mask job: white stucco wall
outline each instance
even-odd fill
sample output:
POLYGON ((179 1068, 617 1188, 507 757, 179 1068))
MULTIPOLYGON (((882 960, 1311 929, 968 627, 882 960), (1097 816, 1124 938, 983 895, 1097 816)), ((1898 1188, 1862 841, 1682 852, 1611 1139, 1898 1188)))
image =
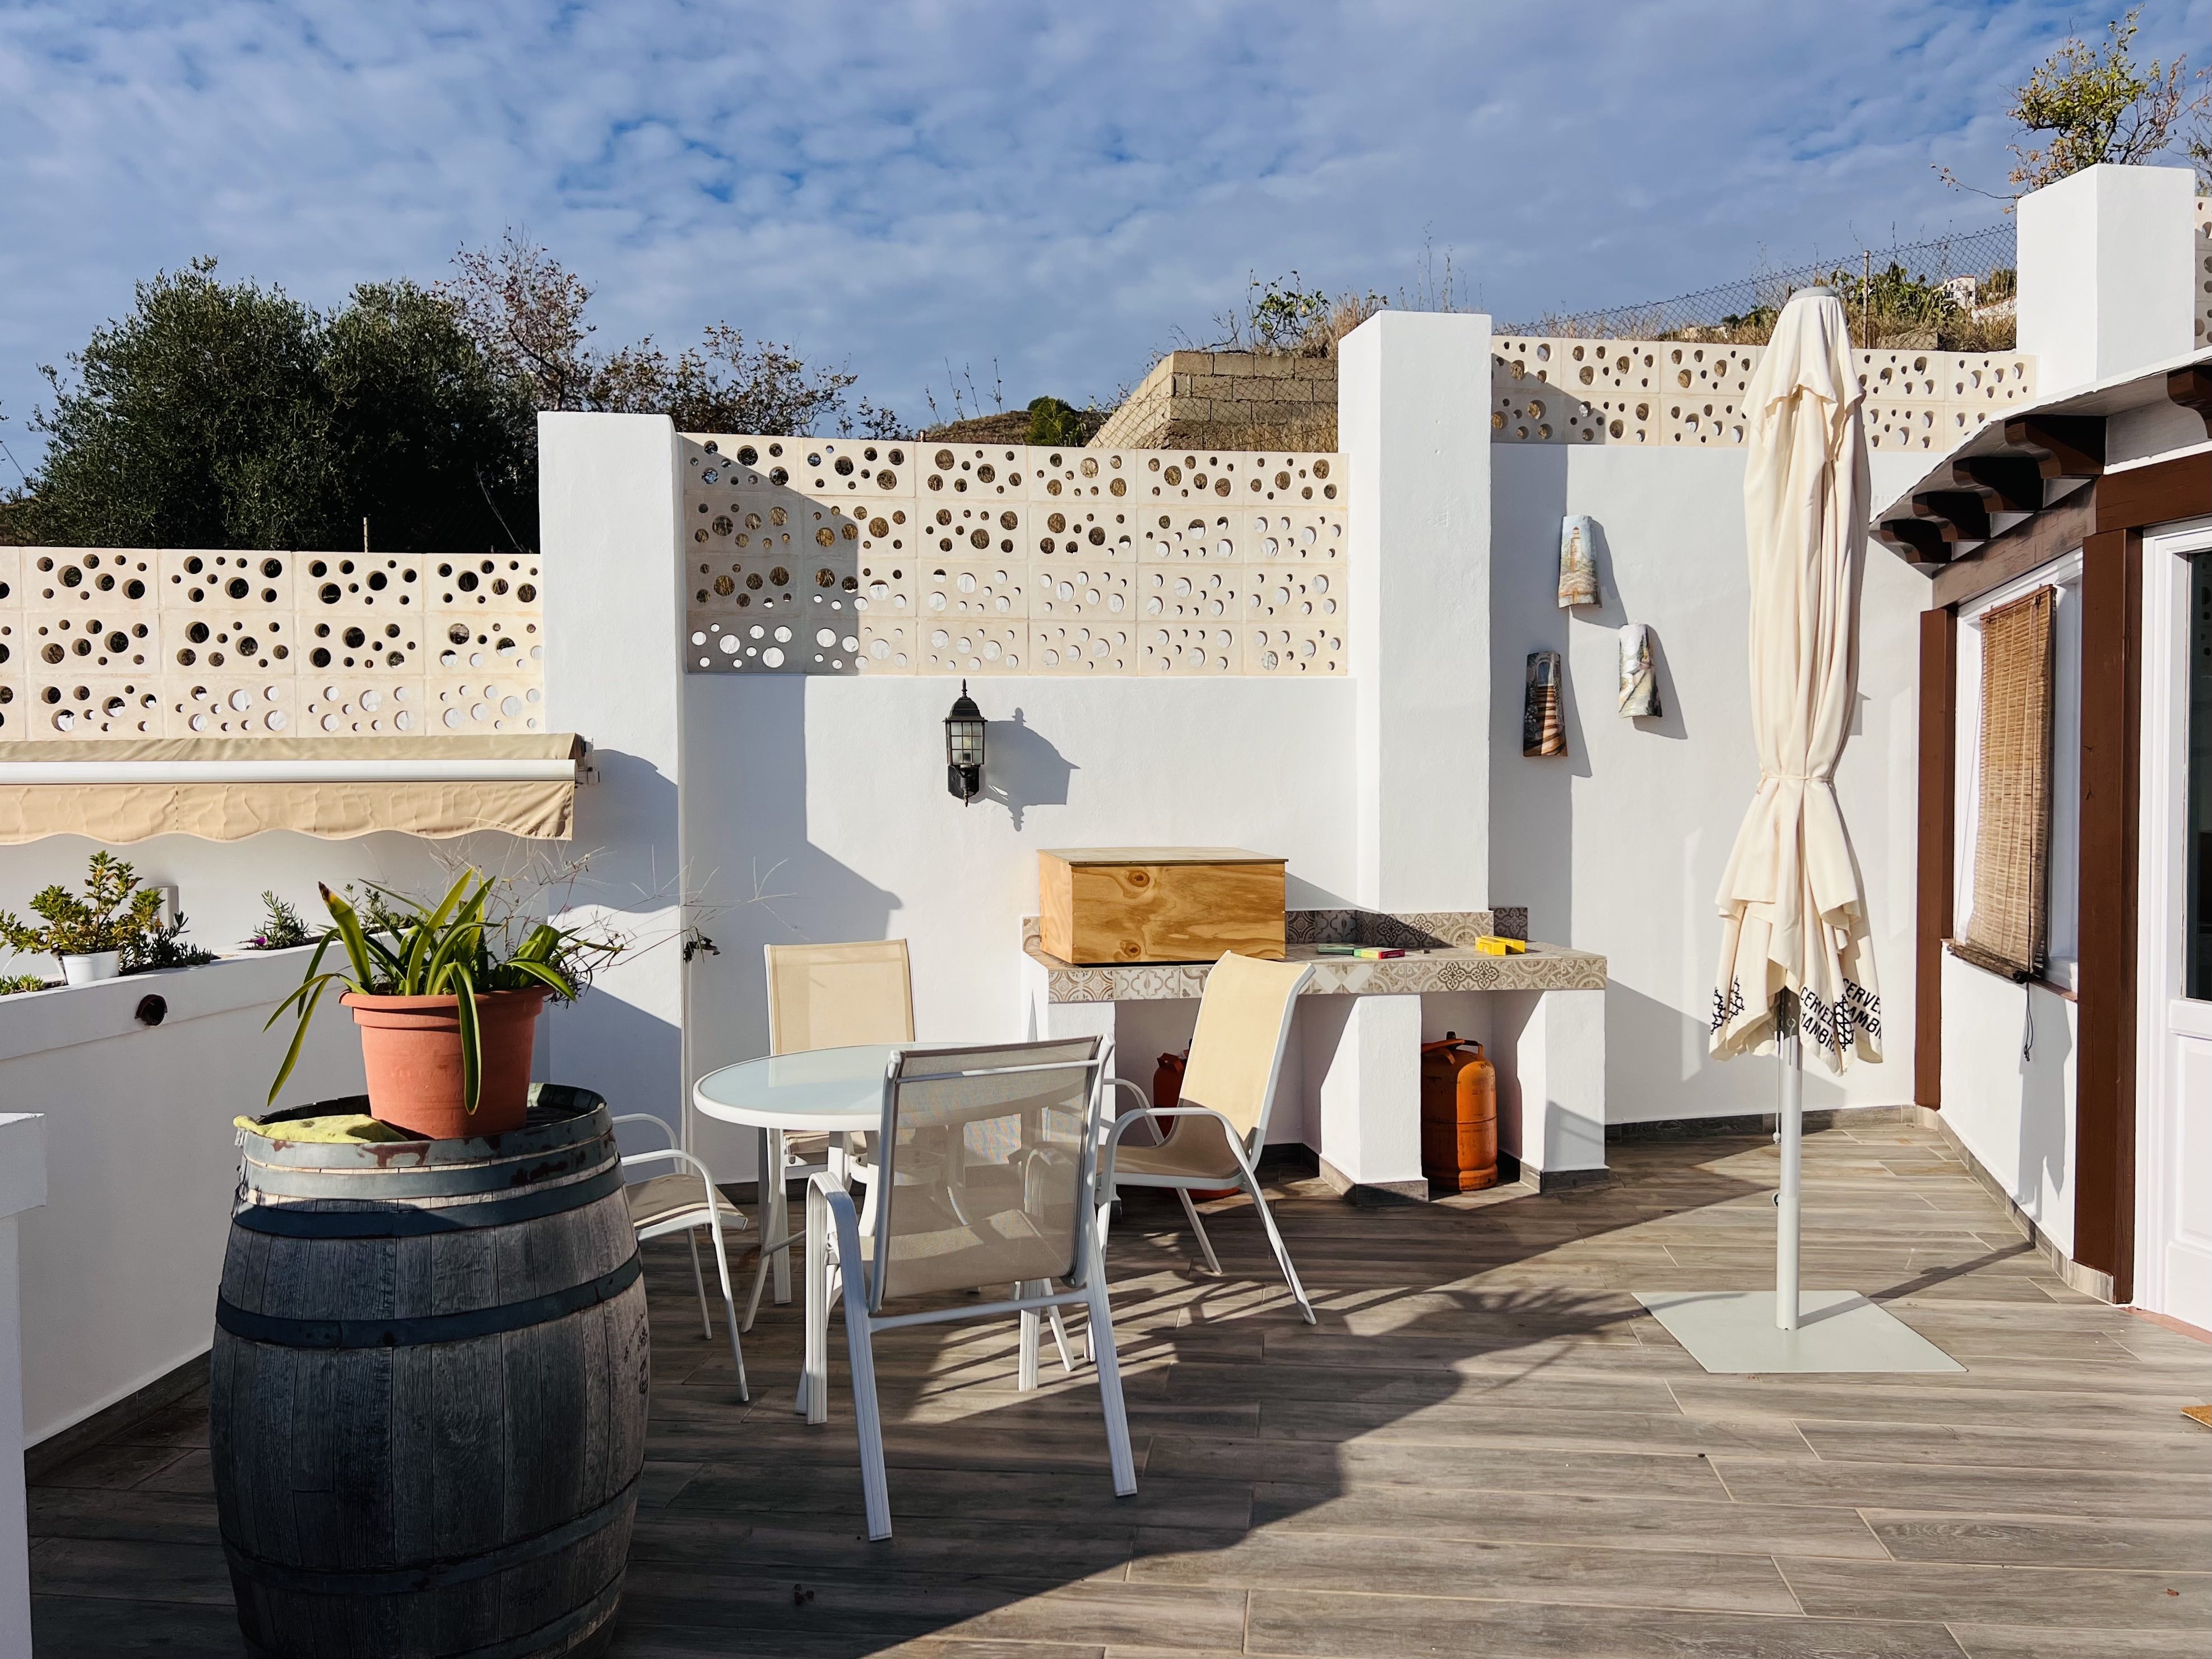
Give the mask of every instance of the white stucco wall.
MULTIPOLYGON (((1707 1056, 1708 1017, 1720 937, 1713 895, 1759 772, 1747 709, 1748 588, 1741 502, 1743 451, 1498 445, 1493 458, 1491 891, 1499 903, 1527 902, 1533 936, 1605 953, 1610 978, 1606 1018, 1608 1121, 1620 1123, 1773 1110, 1775 1066, 1758 1059, 1717 1064, 1707 1056), (1567 757, 1530 760, 1520 752, 1526 653, 1556 649, 1565 655, 1567 757), (1600 605, 1565 611, 1556 605, 1559 525, 1567 514, 1589 514, 1597 524, 1600 605), (1662 714, 1633 720, 1617 714, 1618 627, 1643 622, 1655 638, 1662 714)), ((1837 780, 1871 908, 1883 1002, 1884 1065, 1853 1067, 1839 1083, 1815 1067, 1807 1073, 1808 1107, 1900 1103, 1911 1100, 1917 613, 1929 602, 1929 582, 1877 547, 1866 560, 1857 714, 1837 780)), ((1917 474, 1912 459, 1875 456, 1874 498, 1885 501, 1917 474)))
POLYGON ((2023 197, 2018 206, 2018 348, 2037 356, 2038 392, 2043 398, 2185 353, 2194 347, 2197 284, 2193 172, 2189 167, 2100 165, 2023 197))
MULTIPOLYGON (((1022 1036, 1020 918, 1036 913, 1038 848, 1103 845, 1239 845, 1287 857, 1293 908, 1348 904, 1356 875, 1351 770, 1353 685, 1346 680, 990 678, 969 684, 988 721, 985 799, 966 806, 946 792, 942 723, 960 683, 939 678, 861 678, 691 675, 684 681, 690 763, 684 798, 685 847, 707 932, 720 952, 696 959, 691 970, 692 1074, 767 1051, 763 945, 886 937, 911 941, 917 1034, 925 1040, 1022 1036)), ((695 1125, 720 1170, 751 1169, 745 1136, 695 1125)), ((1124 1060, 1147 1083, 1154 1049, 1124 1060)))
POLYGON ((2078 1005, 2044 987, 2017 985, 1947 954, 1942 961, 1943 1035, 1942 1079, 1942 1117, 1976 1158, 2058 1248, 2070 1255, 2074 1236, 2075 1060, 2078 1005))
MULTIPOLYGON (((0 1000, 0 1102, 45 1116, 47 1201, 20 1217, 25 1439, 33 1444, 147 1385, 209 1348, 238 1165, 234 1116, 260 1112, 288 1035, 261 1030, 272 1007, 301 977, 307 952, 301 950, 0 1000), (149 991, 165 997, 168 1015, 158 1028, 139 1024, 133 1011, 149 991)), ((364 1086, 358 1041, 343 1010, 325 1007, 281 1105, 359 1093, 364 1086)))

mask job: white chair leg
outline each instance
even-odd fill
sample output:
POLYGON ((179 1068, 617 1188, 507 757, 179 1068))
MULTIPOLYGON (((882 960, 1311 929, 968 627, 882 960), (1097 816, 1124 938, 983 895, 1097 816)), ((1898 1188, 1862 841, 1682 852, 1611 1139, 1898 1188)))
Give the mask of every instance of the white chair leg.
POLYGON ((827 1331, 829 1311, 829 1216, 825 1197, 810 1186, 807 1200, 805 1272, 807 1296, 804 1310, 805 1343, 798 1409, 806 1422, 816 1425, 827 1422, 827 1331))
MULTIPOLYGON (((782 1132, 770 1129, 768 1133, 771 1158, 769 1164, 774 1181, 772 1198, 775 1225, 769 1237, 770 1242, 787 1237, 790 1231, 787 1179, 787 1146, 782 1132)), ((791 1298, 791 1270, 790 1254, 787 1249, 775 1251, 773 1265, 775 1300, 779 1304, 787 1304, 791 1298)))
MULTIPOLYGON (((1018 1316, 1019 1346, 1018 1363, 1018 1390, 1023 1392, 1033 1391, 1038 1383, 1038 1351, 1040 1337, 1040 1316, 1035 1310, 1023 1310, 1018 1316)), ((1027 1282, 1018 1282, 1013 1287, 1013 1296, 1018 1298, 1029 1293, 1030 1287, 1027 1282)))
POLYGON ((1048 1310, 1049 1322, 1059 1357, 1066 1372, 1073 1373, 1077 1369, 1071 1352, 1066 1328, 1060 1308, 1056 1306, 1048 1310))
POLYGON ((757 1192, 759 1255, 742 1328, 748 1334, 752 1328, 770 1267, 771 1247, 781 1235, 773 1231, 775 1217, 769 1187, 769 1133, 763 1129, 757 1137, 758 1171, 757 1192))
POLYGON ((1318 1322, 1302 1285, 1285 1246, 1262 1194, 1255 1173, 1247 1167, 1243 1173, 1243 1183, 1252 1197, 1269 1242, 1304 1322, 1310 1326, 1318 1322))
POLYGON ((1110 1317, 1110 1309, 1102 1268, 1094 1266, 1088 1287, 1089 1327, 1109 1449, 1109 1464, 1116 1497, 1133 1496, 1137 1487, 1133 1460, 1110 1317))
POLYGON ((711 1322, 697 1245, 697 1230, 696 1226, 686 1230, 702 1325, 703 1339, 711 1341, 712 1336, 711 1322))
POLYGON ((728 1323, 738 1397, 741 1402, 750 1402, 750 1395, 739 1337, 738 1325, 722 1228, 718 1220, 710 1226, 714 1251, 717 1262, 720 1286, 728 1323))
POLYGON ((1208 1272, 1216 1276, 1221 1275, 1222 1270, 1215 1252, 1188 1190, 1177 1188, 1178 1196, 1195 1236, 1208 1272))

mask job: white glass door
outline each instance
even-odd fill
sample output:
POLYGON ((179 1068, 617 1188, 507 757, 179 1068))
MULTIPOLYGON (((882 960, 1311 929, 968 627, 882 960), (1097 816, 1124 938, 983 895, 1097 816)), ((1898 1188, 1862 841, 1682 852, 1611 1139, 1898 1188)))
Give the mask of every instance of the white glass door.
POLYGON ((2140 907, 2136 1303, 2212 1329, 2212 532, 2200 531, 2147 539, 2144 553, 2143 825, 2140 907))

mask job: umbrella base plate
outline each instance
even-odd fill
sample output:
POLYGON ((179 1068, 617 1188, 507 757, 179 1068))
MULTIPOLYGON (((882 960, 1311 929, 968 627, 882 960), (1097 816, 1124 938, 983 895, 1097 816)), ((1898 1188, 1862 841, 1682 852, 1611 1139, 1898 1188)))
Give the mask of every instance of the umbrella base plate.
POLYGON ((1808 1289, 1800 1292, 1800 1328, 1791 1333, 1777 1328, 1775 1320, 1777 1293, 1770 1290, 1737 1292, 1636 1292, 1637 1297, 1710 1373, 1869 1374, 1961 1371, 1966 1369, 1896 1317, 1856 1291, 1808 1289))

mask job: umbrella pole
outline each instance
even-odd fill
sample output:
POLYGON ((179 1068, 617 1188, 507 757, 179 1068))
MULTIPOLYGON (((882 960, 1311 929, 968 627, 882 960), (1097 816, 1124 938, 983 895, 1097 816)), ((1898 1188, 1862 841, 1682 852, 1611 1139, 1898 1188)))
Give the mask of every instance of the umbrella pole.
POLYGON ((1777 1195, 1778 1233, 1775 1321, 1778 1329, 1790 1333, 1799 1328, 1799 1261, 1802 1162, 1802 1065, 1798 1012, 1795 996, 1784 991, 1777 1005, 1779 1091, 1777 1136, 1780 1152, 1780 1186, 1777 1195))

